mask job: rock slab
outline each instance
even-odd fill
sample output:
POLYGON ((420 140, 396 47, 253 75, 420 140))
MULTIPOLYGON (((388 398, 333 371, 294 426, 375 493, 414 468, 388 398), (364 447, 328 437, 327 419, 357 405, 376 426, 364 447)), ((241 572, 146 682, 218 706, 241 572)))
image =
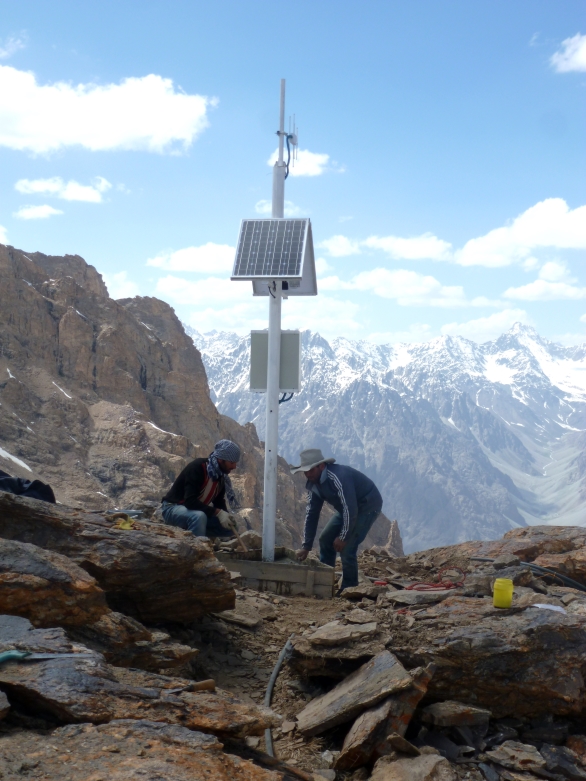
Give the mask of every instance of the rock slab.
POLYGON ((586 663, 586 617, 576 614, 564 615, 554 611, 531 608, 501 611, 493 607, 491 600, 453 596, 419 614, 409 630, 398 627, 387 646, 408 669, 434 662, 438 669, 430 684, 429 695, 432 700, 460 700, 490 710, 495 718, 510 716, 568 715, 581 713, 586 705, 586 686, 580 671, 586 663))
POLYGON ((110 611, 93 624, 68 630, 68 636, 103 655, 107 662, 115 666, 134 667, 152 671, 175 668, 186 665, 199 654, 198 649, 172 641, 169 635, 160 631, 151 631, 135 619, 114 611, 110 611))
POLYGON ((235 594, 228 571, 218 562, 208 541, 171 526, 140 521, 130 530, 117 529, 112 521, 97 513, 91 514, 1 492, 0 497, 0 538, 33 544, 68 557, 92 576, 106 593, 111 608, 136 617, 147 624, 162 621, 190 622, 203 614, 234 608, 235 594))
POLYGON ((344 644, 356 640, 376 634, 377 628, 377 623, 371 621, 367 623, 345 625, 337 619, 324 625, 318 629, 307 638, 312 645, 319 646, 327 646, 331 647, 344 644))
POLYGON ((541 776, 546 769, 546 761, 539 752, 533 745, 520 743, 515 741, 506 741, 495 749, 486 752, 487 756, 494 762, 509 769, 536 773, 541 776))
POLYGON ((395 736, 403 737, 413 714, 420 701, 425 694, 435 669, 432 664, 423 669, 412 670, 410 674, 413 680, 413 685, 404 691, 391 696, 378 705, 363 712, 356 720, 346 736, 342 749, 335 762, 336 770, 347 771, 366 765, 390 752, 393 748, 397 748, 395 736))
POLYGON ((364 710, 378 703, 390 695, 409 688, 414 681, 395 656, 388 651, 384 651, 373 658, 327 693, 311 701, 297 716, 298 732, 307 737, 317 735, 335 726, 352 720, 364 710))
POLYGON ((69 657, 30 662, 11 661, 0 666, 0 685, 14 707, 18 706, 62 724, 84 722, 99 724, 119 719, 144 719, 182 725, 193 730, 199 730, 219 735, 242 737, 253 734, 262 734, 265 729, 279 724, 281 719, 269 709, 246 703, 225 692, 190 692, 191 680, 114 667, 107 664, 101 655, 81 646, 73 646, 62 629, 34 629, 26 619, 10 616, 0 616, 0 652, 14 648, 25 651, 66 653, 79 652, 91 656, 69 657))
POLYGON ((475 726, 488 724, 491 715, 490 711, 455 701, 451 700, 433 704, 424 708, 422 712, 422 721, 441 727, 462 726, 475 726))
POLYGON ((81 626, 93 623, 109 611, 105 595, 93 577, 67 557, 53 551, 43 549, 35 545, 12 540, 0 539, 0 612, 28 618, 36 627, 61 625, 68 627, 81 626))
POLYGON ((371 776, 369 781, 457 781, 458 777, 454 769, 447 760, 440 756, 433 755, 424 755, 411 759, 402 759, 392 762, 386 762, 384 758, 378 761, 371 776))
POLYGON ((199 778, 214 781, 279 781, 283 775, 259 767, 250 762, 222 752, 222 745, 216 737, 192 731, 180 726, 145 720, 116 720, 104 725, 77 724, 59 728, 48 734, 19 731, 0 735, 0 760, 4 781, 15 781, 25 778, 45 779, 53 781, 126 781, 133 779, 164 779, 168 781, 194 781, 199 778))

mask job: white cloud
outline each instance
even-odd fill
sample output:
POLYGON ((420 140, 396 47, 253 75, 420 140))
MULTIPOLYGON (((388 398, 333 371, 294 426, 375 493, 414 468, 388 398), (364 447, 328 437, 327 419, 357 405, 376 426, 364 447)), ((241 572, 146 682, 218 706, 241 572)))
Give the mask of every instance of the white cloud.
POLYGON ((421 323, 417 323, 409 326, 408 330, 389 332, 376 332, 369 335, 368 340, 377 344, 418 343, 429 341, 434 335, 430 325, 421 323))
POLYGON ((13 214, 14 217, 27 220, 36 219, 45 219, 51 216, 63 214, 63 211, 46 204, 37 206, 31 205, 21 207, 18 211, 13 214))
POLYGON ((539 270, 538 279, 525 285, 515 288, 511 287, 502 295, 506 298, 531 301, 546 300, 577 300, 586 297, 586 288, 575 287, 576 278, 572 277, 566 264, 559 261, 548 261, 539 270))
POLYGON ((13 36, 9 36, 4 42, 0 44, 0 59, 6 59, 10 57, 18 51, 25 48, 26 44, 23 36, 19 37, 13 36))
POLYGON ((131 298, 140 295, 138 285, 128 278, 128 274, 125 270, 114 274, 102 274, 104 280, 109 292, 110 297, 114 299, 131 298))
POLYGON ((445 286, 432 276, 428 276, 409 270, 391 270, 383 268, 378 268, 371 271, 359 273, 353 280, 353 285, 359 290, 371 292, 380 297, 395 300, 402 306, 429 306, 450 308, 455 307, 470 306, 471 302, 467 301, 463 288, 459 286, 445 286))
POLYGON ((479 265, 489 267, 501 267, 510 265, 515 262, 534 263, 531 253, 538 248, 549 247, 572 249, 586 249, 586 205, 571 210, 562 198, 550 198, 538 203, 513 220, 510 225, 492 230, 484 236, 468 241, 464 247, 455 253, 456 262, 465 266, 479 265))
MULTIPOLYGON (((321 334, 327 338, 332 338, 341 334, 348 335, 348 334, 359 335, 363 328, 359 305, 352 301, 335 299, 321 293, 318 298, 310 297, 293 297, 283 304, 283 328, 307 330, 308 329, 321 334)), ((265 323, 264 328, 268 321, 268 312, 265 304, 265 323)))
POLYGON ((315 266, 317 274, 322 274, 333 269, 333 267, 329 264, 325 258, 318 257, 315 261, 315 266))
POLYGON ((7 232, 6 228, 0 225, 0 243, 5 244, 7 244, 8 239, 7 238, 7 232))
POLYGON ((54 177, 47 179, 30 180, 26 179, 18 180, 15 184, 15 189, 19 192, 25 194, 51 194, 61 199, 69 201, 81 201, 98 203, 102 202, 102 194, 111 188, 112 184, 102 177, 95 177, 93 185, 82 185, 74 180, 66 182, 60 177, 54 177))
MULTIPOLYGON (((156 292, 164 298, 169 298, 179 304, 191 305, 195 307, 207 306, 212 302, 216 301, 228 306, 246 301, 252 298, 252 286, 250 282, 235 282, 225 278, 209 277, 193 281, 171 275, 168 275, 159 279, 156 284, 156 292)), ((215 327, 228 328, 224 326, 211 326, 210 330, 215 327)))
MULTIPOLYGON (((312 177, 319 176, 328 171, 333 170, 339 172, 344 172, 343 168, 333 161, 330 161, 330 155, 323 153, 314 153, 307 150, 298 149, 296 161, 291 160, 289 172, 292 177, 298 177, 305 176, 312 177)), ((267 161, 268 165, 273 166, 278 159, 278 147, 267 161)), ((285 161, 287 155, 285 149, 285 161)))
POLYGON ((360 253, 360 247, 359 242, 353 241, 343 235, 336 235, 319 243, 318 247, 324 249, 331 257, 343 257, 358 254, 360 253))
POLYGON ((171 271, 183 271, 210 274, 228 274, 232 271, 235 255, 235 248, 228 245, 222 245, 209 242, 204 245, 187 247, 176 251, 164 252, 147 260, 147 265, 171 271))
MULTIPOLYGON (((268 216, 272 216, 272 203, 267 200, 259 200, 255 206, 255 211, 259 214, 268 216)), ((301 209, 292 202, 287 200, 284 202, 284 217, 293 217, 301 213, 301 209)))
POLYGON ((352 282, 348 282, 341 279, 335 275, 324 277, 319 279, 319 290, 339 291, 340 290, 350 290, 355 289, 355 284, 352 282))
POLYGON ((451 259, 451 244, 438 238, 429 232, 417 237, 404 238, 393 236, 380 237, 372 236, 362 242, 364 246, 374 249, 379 249, 389 254, 391 258, 411 260, 418 259, 447 260, 451 259))
POLYGON ((509 299, 532 301, 575 300, 586 298, 586 288, 577 287, 566 282, 555 282, 542 279, 538 279, 530 283, 516 288, 512 287, 508 289, 503 293, 503 297, 509 299))
POLYGON ((561 50, 553 54, 550 60, 552 67, 559 73, 575 71, 586 71, 586 35, 578 34, 563 41, 561 50))
POLYGON ((563 334, 556 334, 550 337, 550 341, 561 344, 565 346, 571 346, 582 345, 586 343, 586 333, 569 333, 567 332, 563 334))
POLYGON ((161 153, 189 147, 208 124, 207 115, 208 108, 215 105, 215 101, 200 95, 188 95, 174 85, 173 81, 154 74, 138 78, 128 78, 117 84, 72 84, 64 82, 42 85, 38 83, 34 73, 0 65, 0 146, 37 153, 46 153, 70 146, 81 146, 92 151, 117 150, 139 150, 161 153))
POLYGON ((491 315, 461 323, 452 322, 441 327, 441 333, 445 335, 459 335, 478 343, 494 340, 513 326, 517 321, 526 324, 532 324, 532 320, 523 309, 506 309, 491 315))
MULTIPOLYGON (((246 333, 253 329, 265 329, 268 322, 268 308, 267 299, 263 297, 253 298, 250 282, 245 283, 215 278, 209 278, 193 281, 171 275, 157 280, 156 295, 175 304, 191 306, 192 312, 187 321, 202 333, 213 329, 230 330, 246 333)), ((318 301, 312 297, 293 297, 283 302, 282 328, 304 329, 309 328, 328 337, 350 332, 355 333, 363 328, 357 320, 360 305, 349 301, 340 301, 321 294, 318 301)))
POLYGON ((576 280, 570 276, 569 270, 566 264, 559 261, 551 261, 545 263, 541 268, 538 275, 540 279, 552 282, 575 282, 576 280))

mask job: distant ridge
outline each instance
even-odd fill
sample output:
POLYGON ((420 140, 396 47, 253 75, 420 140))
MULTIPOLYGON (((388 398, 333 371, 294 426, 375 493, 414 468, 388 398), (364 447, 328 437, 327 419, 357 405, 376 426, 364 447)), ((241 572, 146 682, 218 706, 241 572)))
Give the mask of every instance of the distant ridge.
MULTIPOLYGON (((586 525, 586 456, 582 455, 586 441, 586 344, 567 348, 542 338, 533 328, 518 323, 494 341, 478 344, 458 336, 443 336, 422 344, 377 345, 340 338, 329 341, 309 331, 303 333, 303 391, 281 409, 280 452, 292 462, 301 448, 314 445, 369 474, 383 491, 386 516, 399 519, 406 552, 465 540, 496 538, 515 526, 540 523, 586 525)), ((212 393, 220 411, 243 424, 252 420, 263 438, 264 397, 248 392, 248 339, 232 333, 214 332, 204 335, 187 328, 201 352, 212 393)))

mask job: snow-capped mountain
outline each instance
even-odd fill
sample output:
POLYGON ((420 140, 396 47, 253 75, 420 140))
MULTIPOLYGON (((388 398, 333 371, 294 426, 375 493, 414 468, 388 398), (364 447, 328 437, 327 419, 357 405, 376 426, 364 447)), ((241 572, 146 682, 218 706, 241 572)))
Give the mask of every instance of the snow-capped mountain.
MULTIPOLYGON (((302 448, 315 446, 372 476, 383 494, 385 515, 399 520, 407 551, 472 539, 494 539, 515 526, 540 523, 586 525, 586 456, 582 453, 586 439, 586 345, 566 348, 541 338, 534 329, 518 324, 495 341, 480 345, 460 337, 442 337, 423 344, 379 345, 339 338, 330 343, 316 333, 303 332, 303 390, 280 408, 280 452, 293 464, 302 448)), ((202 354, 214 400, 221 412, 243 423, 252 421, 264 437, 265 395, 248 392, 249 338, 226 332, 203 334, 190 332, 202 354)))

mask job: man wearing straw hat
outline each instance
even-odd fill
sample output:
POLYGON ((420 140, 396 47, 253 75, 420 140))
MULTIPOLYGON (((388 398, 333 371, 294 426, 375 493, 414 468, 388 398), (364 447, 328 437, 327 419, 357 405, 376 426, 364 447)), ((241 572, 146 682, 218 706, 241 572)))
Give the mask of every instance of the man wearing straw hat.
POLYGON ((308 497, 302 549, 296 554, 300 561, 305 560, 312 549, 321 510, 325 500, 336 511, 324 528, 319 538, 321 562, 333 567, 338 552, 342 561, 343 577, 337 596, 346 588, 358 585, 357 549, 368 533, 382 509, 382 497, 372 480, 354 468, 337 464, 334 458, 324 458, 320 449, 307 449, 300 453, 300 465, 291 468, 292 475, 302 470, 307 480, 308 497))

